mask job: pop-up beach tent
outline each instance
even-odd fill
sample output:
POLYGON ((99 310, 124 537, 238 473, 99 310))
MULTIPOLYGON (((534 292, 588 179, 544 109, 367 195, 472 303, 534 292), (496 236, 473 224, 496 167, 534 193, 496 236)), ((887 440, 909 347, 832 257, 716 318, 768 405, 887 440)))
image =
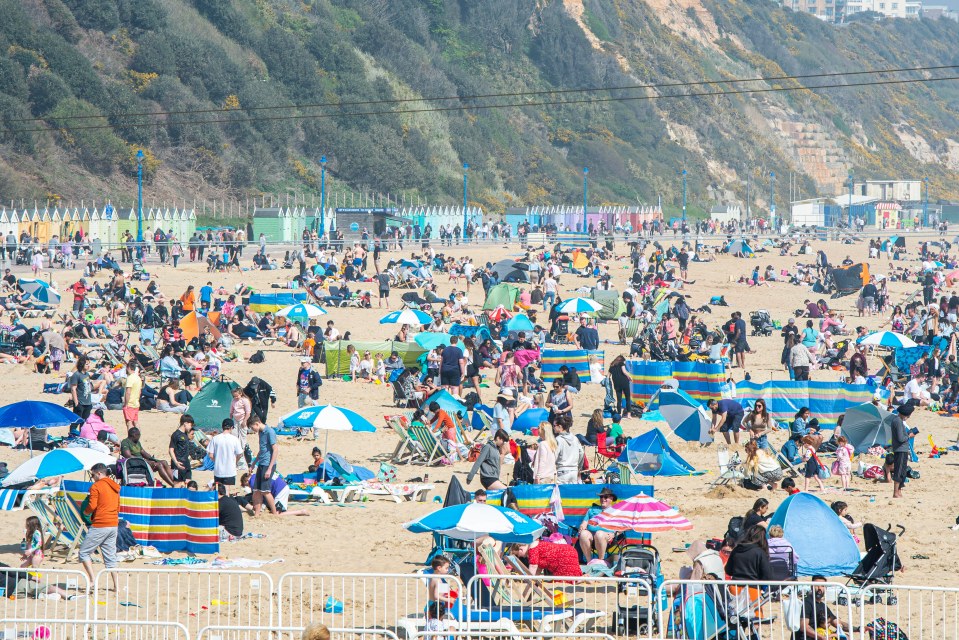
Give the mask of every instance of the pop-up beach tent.
POLYGON ((230 417, 230 408, 232 401, 232 389, 237 388, 238 384, 232 381, 220 379, 212 380, 202 387, 190 403, 187 411, 194 419, 196 428, 205 431, 220 430, 224 419, 230 417))
POLYGON ((778 506, 768 526, 779 525, 783 527, 785 539, 789 541, 798 557, 797 573, 804 576, 822 575, 827 577, 845 575, 855 570, 861 558, 858 547, 849 530, 827 504, 819 498, 809 493, 802 492, 790 496, 778 506))
POLYGON ((702 474, 671 449, 664 435, 657 427, 645 434, 629 439, 625 449, 617 460, 628 463, 633 472, 649 476, 685 476, 702 474))
POLYGON ((613 320, 618 319, 625 310, 625 305, 619 292, 614 290, 604 290, 593 288, 590 295, 591 299, 603 306, 596 313, 599 320, 613 320))
POLYGON ((502 305, 507 311, 512 311, 519 294, 519 288, 513 285, 504 283, 500 283, 491 288, 487 294, 483 307, 483 311, 493 310, 502 305))
POLYGON ((740 255, 744 257, 750 257, 754 256, 754 252, 748 242, 744 239, 736 239, 729 242, 725 249, 725 252, 734 255, 740 255))

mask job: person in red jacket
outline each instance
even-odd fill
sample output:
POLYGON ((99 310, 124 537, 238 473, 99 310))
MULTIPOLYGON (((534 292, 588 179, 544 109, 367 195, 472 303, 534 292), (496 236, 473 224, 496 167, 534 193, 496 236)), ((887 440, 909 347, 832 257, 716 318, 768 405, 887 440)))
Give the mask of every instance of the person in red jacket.
MULTIPOLYGON (((79 548, 79 558, 89 578, 90 584, 94 582, 91 556, 94 551, 99 549, 103 559, 105 568, 112 569, 117 566, 117 533, 119 521, 120 487, 110 476, 106 465, 99 463, 91 467, 91 475, 95 482, 90 486, 88 502, 83 514, 92 517, 92 522, 87 534, 79 548)), ((114 590, 118 588, 115 574, 110 572, 114 590)))

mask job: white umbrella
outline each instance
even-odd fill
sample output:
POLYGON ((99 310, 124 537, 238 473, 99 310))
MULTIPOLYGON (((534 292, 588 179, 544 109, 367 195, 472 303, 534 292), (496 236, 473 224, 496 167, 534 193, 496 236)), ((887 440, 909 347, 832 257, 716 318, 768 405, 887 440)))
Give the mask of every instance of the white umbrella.
POLYGON ((88 448, 72 447, 53 450, 32 458, 25 462, 7 476, 3 481, 2 486, 8 486, 71 473, 82 470, 87 471, 95 465, 101 463, 110 466, 116 464, 116 459, 109 455, 88 448))
POLYGON ((308 320, 312 318, 316 318, 327 314, 326 310, 316 305, 304 303, 298 303, 298 304, 287 306, 277 312, 277 316, 282 317, 286 317, 292 320, 308 320))
POLYGON ((591 299, 579 297, 575 297, 562 302, 557 309, 560 313, 585 313, 596 312, 602 308, 601 304, 591 299))
POLYGON ((880 331, 869 335, 859 340, 859 344, 874 346, 880 346, 890 348, 912 348, 918 346, 916 343, 905 335, 890 331, 880 331))

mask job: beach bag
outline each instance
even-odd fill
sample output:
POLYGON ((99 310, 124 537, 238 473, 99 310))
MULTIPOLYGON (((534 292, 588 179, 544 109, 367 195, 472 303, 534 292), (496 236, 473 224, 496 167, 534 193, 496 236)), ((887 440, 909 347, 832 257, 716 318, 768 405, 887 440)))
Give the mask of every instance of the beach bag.
POLYGON ((831 474, 834 475, 839 475, 839 470, 840 464, 838 460, 837 460, 832 463, 832 464, 830 468, 831 474))
POLYGON ((896 623, 890 622, 880 616, 866 625, 864 630, 868 632, 872 640, 908 640, 908 637, 901 631, 896 623))
POLYGON ((261 350, 259 350, 250 356, 249 361, 250 363, 257 364, 263 363, 265 360, 265 353, 261 350))
POLYGON ((877 465, 872 465, 865 469, 862 476, 866 479, 879 479, 884 477, 884 473, 882 467, 877 465))
POLYGON ((117 529, 117 539, 116 544, 117 550, 123 552, 138 544, 125 520, 120 520, 117 529))

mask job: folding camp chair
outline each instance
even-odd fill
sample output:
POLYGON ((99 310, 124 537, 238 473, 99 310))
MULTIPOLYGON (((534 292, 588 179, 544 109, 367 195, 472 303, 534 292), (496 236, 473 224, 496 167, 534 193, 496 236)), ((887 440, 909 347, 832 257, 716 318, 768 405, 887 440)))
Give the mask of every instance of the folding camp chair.
POLYGON ((745 476, 742 463, 737 452, 731 455, 726 445, 717 447, 717 455, 719 467, 719 476, 712 482, 710 486, 726 485, 731 481, 740 482, 745 476))
POLYGON ((391 427, 396 434, 399 441, 391 456, 390 460, 395 464, 402 464, 406 462, 411 462, 415 459, 422 458, 424 452, 409 432, 407 428, 408 422, 405 416, 397 415, 385 416, 386 424, 391 427))
POLYGON ((441 439, 431 432, 427 426, 411 425, 409 428, 409 432, 412 436, 423 449, 425 455, 426 465, 430 465, 436 460, 450 455, 441 439))
POLYGON ((67 547, 63 562, 67 563, 73 553, 78 547, 88 530, 78 507, 72 498, 63 493, 51 497, 51 503, 56 514, 58 526, 57 539, 67 547))

